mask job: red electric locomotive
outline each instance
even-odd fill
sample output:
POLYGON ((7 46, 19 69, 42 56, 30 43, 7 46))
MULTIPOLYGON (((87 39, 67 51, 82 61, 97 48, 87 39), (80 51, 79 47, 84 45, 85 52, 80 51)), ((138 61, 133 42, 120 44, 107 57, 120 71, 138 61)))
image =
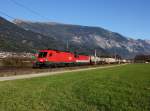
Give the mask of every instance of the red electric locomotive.
POLYGON ((33 64, 33 67, 42 67, 44 66, 49 67, 64 66, 74 65, 89 64, 90 62, 90 56, 82 55, 78 55, 71 52, 60 51, 56 50, 40 50, 38 56, 37 55, 36 60, 33 64))

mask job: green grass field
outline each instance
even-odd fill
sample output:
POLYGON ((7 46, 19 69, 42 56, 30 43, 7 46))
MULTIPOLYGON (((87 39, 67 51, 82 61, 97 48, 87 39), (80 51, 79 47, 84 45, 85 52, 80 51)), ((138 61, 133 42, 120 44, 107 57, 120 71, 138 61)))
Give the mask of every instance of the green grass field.
POLYGON ((100 69, 94 70, 69 73, 66 73, 62 75, 58 75, 45 77, 42 77, 25 80, 20 80, 0 82, 0 111, 150 111, 150 64, 135 64, 131 65, 127 65, 113 68, 104 69, 100 69))

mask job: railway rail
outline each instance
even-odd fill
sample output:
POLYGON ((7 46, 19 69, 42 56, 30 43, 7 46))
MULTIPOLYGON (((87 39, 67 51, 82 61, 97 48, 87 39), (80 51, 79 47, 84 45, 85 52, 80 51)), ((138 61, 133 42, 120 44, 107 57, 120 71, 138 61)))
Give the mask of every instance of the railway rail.
POLYGON ((0 77, 10 76, 15 75, 19 75, 30 74, 35 73, 50 72, 60 71, 67 70, 79 69, 93 67, 108 66, 108 64, 106 65, 93 65, 79 66, 68 67, 64 67, 50 68, 45 68, 37 69, 39 68, 35 69, 31 67, 5 67, 7 66, 3 67, 1 65, 0 70, 0 77))
MULTIPOLYGON (((67 66, 67 71, 66 68, 63 68, 63 70, 57 70, 49 72, 34 73, 30 74, 32 73, 28 74, 20 75, 14 75, 16 76, 12 75, 7 77, 0 77, 0 81, 17 80, 15 79, 26 79, 35 77, 39 77, 46 76, 55 75, 62 74, 68 72, 72 72, 83 71, 87 70, 100 69, 109 68, 114 67, 118 67, 123 65, 127 65, 125 64, 120 64, 116 65, 112 65, 102 66, 85 67, 85 66, 81 68, 82 67, 78 68, 80 67, 73 67, 70 69, 69 70, 67 66)), ((58 69, 57 67, 56 69, 58 69)))

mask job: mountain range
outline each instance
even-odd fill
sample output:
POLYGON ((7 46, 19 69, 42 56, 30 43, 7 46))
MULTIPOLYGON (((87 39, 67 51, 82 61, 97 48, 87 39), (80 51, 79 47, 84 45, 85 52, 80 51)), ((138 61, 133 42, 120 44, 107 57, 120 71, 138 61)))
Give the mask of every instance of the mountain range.
POLYGON ((1 17, 0 18, 0 50, 7 51, 31 51, 39 49, 46 49, 48 48, 62 50, 76 51, 76 52, 90 55, 94 55, 94 51, 96 48, 97 52, 97 55, 112 55, 117 54, 125 58, 132 58, 134 55, 139 54, 150 54, 150 41, 146 40, 137 39, 139 40, 137 40, 126 37, 118 33, 107 30, 100 27, 83 26, 79 25, 65 24, 53 22, 35 22, 16 19, 11 22, 1 17))

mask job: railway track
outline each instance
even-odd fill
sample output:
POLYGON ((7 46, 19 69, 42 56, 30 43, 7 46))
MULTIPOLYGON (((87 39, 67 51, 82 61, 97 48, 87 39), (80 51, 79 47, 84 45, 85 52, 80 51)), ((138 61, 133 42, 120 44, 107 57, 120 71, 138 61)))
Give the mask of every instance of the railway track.
POLYGON ((97 69, 101 69, 114 67, 118 67, 123 65, 127 65, 125 64, 117 64, 119 65, 114 65, 100 66, 87 67, 81 68, 80 66, 80 69, 78 68, 75 69, 75 68, 64 70, 66 69, 62 70, 57 70, 56 72, 56 70, 52 72, 48 72, 36 73, 20 75, 15 75, 14 77, 14 75, 6 77, 0 77, 0 81, 17 80, 15 79, 26 79, 35 77, 39 77, 46 76, 55 75, 62 74, 68 72, 74 72, 83 71, 97 69))
POLYGON ((9 76, 18 75, 31 74, 36 73, 51 72, 61 71, 68 70, 80 69, 85 68, 95 67, 104 66, 109 66, 107 65, 87 65, 85 66, 79 66, 69 67, 65 67, 51 68, 44 68, 40 69, 36 68, 38 69, 34 69, 31 67, 0 67, 0 77, 4 77, 9 76))

